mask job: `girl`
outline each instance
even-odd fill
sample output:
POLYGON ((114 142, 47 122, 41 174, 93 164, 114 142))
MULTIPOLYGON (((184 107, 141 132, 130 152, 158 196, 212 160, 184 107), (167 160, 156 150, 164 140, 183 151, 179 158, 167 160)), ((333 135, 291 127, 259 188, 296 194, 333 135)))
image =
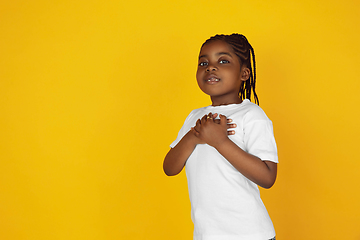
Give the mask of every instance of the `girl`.
POLYGON ((254 51, 245 36, 238 34, 230 35, 216 35, 207 40, 201 47, 196 77, 199 86, 202 91, 210 96, 213 105, 191 111, 166 157, 163 164, 164 171, 168 176, 177 175, 186 165, 186 172, 190 197, 192 218, 194 225, 194 240, 262 240, 275 239, 275 233, 272 222, 260 197, 258 185, 264 188, 270 188, 274 183, 276 178, 278 161, 276 145, 273 133, 272 124, 260 107, 250 101, 252 92, 257 105, 258 100, 255 90, 255 66, 254 51), (250 60, 252 56, 252 65, 250 60))

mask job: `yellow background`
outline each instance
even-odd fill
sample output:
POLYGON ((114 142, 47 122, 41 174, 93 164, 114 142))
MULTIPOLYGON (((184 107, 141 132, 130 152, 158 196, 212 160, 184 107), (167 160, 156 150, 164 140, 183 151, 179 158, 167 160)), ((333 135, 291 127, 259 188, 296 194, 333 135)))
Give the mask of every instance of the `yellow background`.
POLYGON ((213 34, 238 32, 246 35, 255 49, 257 64, 257 89, 261 106, 273 122, 280 158, 278 178, 274 187, 269 190, 262 190, 262 196, 274 223, 278 240, 323 239, 360 239, 360 206, 359 118, 360 4, 357 0, 285 1, 234 1, 169 1, 165 0, 143 1, 69 1, 8 1, 2 0, 0 4, 0 239, 10 240, 129 239, 192 239, 192 227, 185 174, 167 178, 162 171, 162 160, 190 110, 210 104, 209 98, 198 89, 195 78, 196 60, 201 43, 213 34))

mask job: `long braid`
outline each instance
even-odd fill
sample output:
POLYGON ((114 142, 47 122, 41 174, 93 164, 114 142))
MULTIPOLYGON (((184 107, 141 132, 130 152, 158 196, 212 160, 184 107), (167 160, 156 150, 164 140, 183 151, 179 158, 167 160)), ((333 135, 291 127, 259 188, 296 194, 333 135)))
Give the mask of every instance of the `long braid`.
POLYGON ((249 100, 251 96, 251 88, 254 95, 255 103, 259 105, 259 100, 255 90, 256 82, 256 68, 255 55, 253 47, 249 44, 251 54, 252 58, 252 74, 250 76, 250 89, 248 90, 249 92, 249 100))
POLYGON ((250 76, 248 80, 242 83, 239 90, 239 95, 242 100, 247 99, 251 100, 251 96, 253 92, 255 103, 259 105, 259 100, 255 90, 256 82, 256 72, 255 55, 253 47, 250 44, 245 36, 241 34, 232 34, 230 35, 216 35, 210 38, 204 42, 202 46, 210 42, 217 40, 221 40, 229 44, 233 49, 235 53, 238 57, 242 66, 244 63, 250 70, 250 76), (252 57, 252 62, 251 60, 252 57))

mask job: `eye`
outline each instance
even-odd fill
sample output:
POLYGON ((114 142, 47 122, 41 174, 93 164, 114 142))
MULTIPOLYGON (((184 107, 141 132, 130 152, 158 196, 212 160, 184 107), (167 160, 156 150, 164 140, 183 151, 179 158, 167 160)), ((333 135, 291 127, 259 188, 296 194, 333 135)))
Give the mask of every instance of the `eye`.
POLYGON ((226 60, 220 60, 219 63, 223 64, 230 63, 230 61, 226 60))
POLYGON ((199 66, 204 67, 202 66, 207 66, 209 64, 206 62, 201 62, 200 61, 199 66))

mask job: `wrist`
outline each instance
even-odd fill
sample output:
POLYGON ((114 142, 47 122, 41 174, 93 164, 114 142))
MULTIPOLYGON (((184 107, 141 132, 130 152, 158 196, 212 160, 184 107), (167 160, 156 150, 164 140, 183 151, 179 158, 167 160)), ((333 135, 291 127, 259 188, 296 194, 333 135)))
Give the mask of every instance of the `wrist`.
POLYGON ((216 142, 213 146, 217 151, 218 149, 218 152, 221 152, 223 148, 226 148, 229 144, 233 144, 233 142, 227 137, 225 138, 224 138, 216 142))
POLYGON ((199 139, 195 134, 195 130, 193 129, 191 129, 185 136, 186 139, 188 143, 195 146, 200 143, 199 139))

